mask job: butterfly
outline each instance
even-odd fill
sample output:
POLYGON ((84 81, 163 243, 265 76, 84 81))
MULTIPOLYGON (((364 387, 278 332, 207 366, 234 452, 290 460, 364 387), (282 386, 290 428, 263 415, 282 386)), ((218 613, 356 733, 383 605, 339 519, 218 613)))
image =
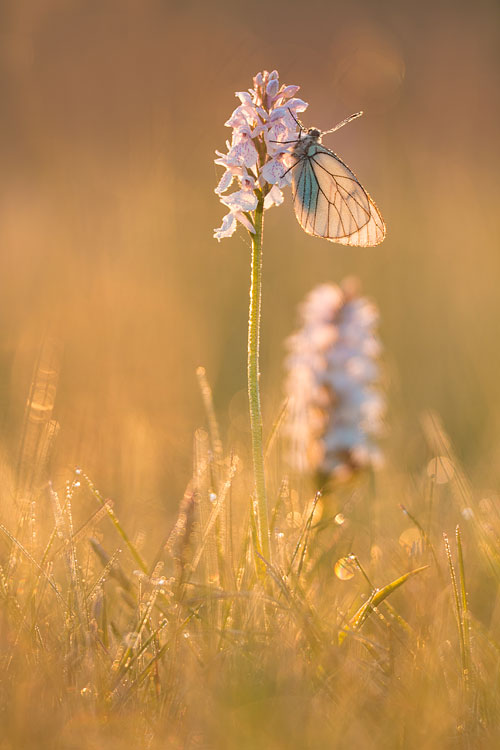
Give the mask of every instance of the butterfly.
POLYGON ((290 153, 292 165, 289 169, 292 175, 292 188, 295 214, 299 223, 306 233, 345 245, 364 246, 373 246, 382 242, 386 234, 385 223, 375 203, 348 166, 334 153, 321 143, 322 136, 337 130, 363 113, 359 112, 345 119, 329 131, 322 132, 316 128, 305 129, 299 121, 299 138, 295 141, 290 153))

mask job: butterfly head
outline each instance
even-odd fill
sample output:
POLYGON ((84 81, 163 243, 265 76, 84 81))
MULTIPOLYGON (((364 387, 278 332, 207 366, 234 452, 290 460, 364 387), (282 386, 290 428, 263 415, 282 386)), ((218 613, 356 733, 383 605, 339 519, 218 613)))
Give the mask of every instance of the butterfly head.
POLYGON ((309 128, 307 132, 307 135, 311 137, 311 138, 318 139, 320 138, 322 133, 319 129, 315 128, 309 128))
POLYGON ((293 154, 300 159, 309 155, 309 150, 317 144, 321 142, 322 131, 316 128, 309 128, 305 133, 300 135, 298 140, 295 143, 293 149, 293 154))

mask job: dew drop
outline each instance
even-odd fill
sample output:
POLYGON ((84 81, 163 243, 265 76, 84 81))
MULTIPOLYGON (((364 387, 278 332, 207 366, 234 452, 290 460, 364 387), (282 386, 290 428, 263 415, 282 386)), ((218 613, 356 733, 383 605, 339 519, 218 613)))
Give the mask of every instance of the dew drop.
POLYGON ((357 569, 357 567, 354 558, 350 555, 345 557, 341 558, 335 563, 334 570, 335 574, 340 580, 345 581, 349 580, 353 578, 357 569))
POLYGON ((320 499, 316 501, 313 497, 307 505, 305 513, 305 518, 311 519, 311 525, 316 525, 321 519, 323 512, 323 505, 320 499), (310 517, 312 513, 312 518, 310 517))
POLYGON ((409 555, 415 555, 422 552, 422 538, 420 532, 414 527, 410 527, 401 534, 399 538, 399 543, 409 555))

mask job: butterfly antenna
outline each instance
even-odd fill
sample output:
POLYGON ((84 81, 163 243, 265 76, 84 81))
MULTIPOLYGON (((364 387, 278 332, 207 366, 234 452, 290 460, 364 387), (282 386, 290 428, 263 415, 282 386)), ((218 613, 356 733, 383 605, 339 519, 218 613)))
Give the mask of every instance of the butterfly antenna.
POLYGON ((296 123, 299 127, 299 136, 298 140, 300 140, 302 131, 306 131, 304 126, 299 119, 298 119, 290 108, 288 108, 288 110, 290 114, 295 121, 296 123))
POLYGON ((290 114, 298 126, 299 128, 299 136, 297 139, 284 141, 274 140, 269 141, 273 143, 287 144, 296 143, 301 140, 301 134, 303 130, 305 133, 305 127, 295 115, 291 109, 287 108, 290 114))
POLYGON ((326 131, 322 132, 321 136, 335 132, 347 124, 363 115, 363 111, 360 111, 344 119, 331 129, 326 131))

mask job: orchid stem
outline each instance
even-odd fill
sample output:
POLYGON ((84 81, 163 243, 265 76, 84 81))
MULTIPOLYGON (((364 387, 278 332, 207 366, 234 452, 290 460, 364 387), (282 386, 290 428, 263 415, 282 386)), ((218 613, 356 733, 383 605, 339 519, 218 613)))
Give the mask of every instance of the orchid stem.
POLYGON ((252 255, 250 297, 248 331, 248 355, 247 366, 248 388, 254 476, 257 511, 259 542, 262 556, 270 563, 270 551, 269 528, 264 466, 264 459, 259 378, 260 327, 262 288, 262 251, 264 198, 261 193, 254 215, 254 221, 255 233, 251 235, 252 239, 252 255))

